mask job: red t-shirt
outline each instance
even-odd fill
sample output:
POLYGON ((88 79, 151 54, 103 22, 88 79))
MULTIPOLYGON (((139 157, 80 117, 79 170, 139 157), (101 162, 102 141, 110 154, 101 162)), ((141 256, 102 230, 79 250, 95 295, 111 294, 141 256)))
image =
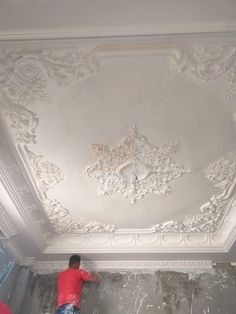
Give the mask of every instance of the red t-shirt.
POLYGON ((70 268, 58 274, 58 302, 57 307, 58 307, 64 304, 73 304, 79 308, 80 308, 80 298, 83 285, 83 281, 88 281, 91 277, 89 273, 81 269, 78 269, 70 268))
POLYGON ((12 313, 8 306, 4 303, 0 301, 0 313, 3 314, 12 314, 12 313))

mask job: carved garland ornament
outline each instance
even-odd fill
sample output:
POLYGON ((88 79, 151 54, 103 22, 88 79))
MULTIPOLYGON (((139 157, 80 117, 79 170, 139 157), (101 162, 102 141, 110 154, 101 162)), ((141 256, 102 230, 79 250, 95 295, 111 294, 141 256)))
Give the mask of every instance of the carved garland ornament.
POLYGON ((120 145, 112 147, 102 144, 93 144, 93 151, 95 159, 95 163, 90 166, 85 170, 85 174, 98 180, 99 184, 99 193, 103 195, 110 195, 116 193, 120 194, 127 198, 132 204, 143 197, 148 193, 152 192, 159 195, 163 195, 170 192, 170 188, 167 183, 181 176, 186 172, 180 164, 174 162, 172 158, 178 148, 178 142, 170 142, 159 147, 152 146, 145 137, 139 134, 135 126, 130 135, 124 139, 120 145))

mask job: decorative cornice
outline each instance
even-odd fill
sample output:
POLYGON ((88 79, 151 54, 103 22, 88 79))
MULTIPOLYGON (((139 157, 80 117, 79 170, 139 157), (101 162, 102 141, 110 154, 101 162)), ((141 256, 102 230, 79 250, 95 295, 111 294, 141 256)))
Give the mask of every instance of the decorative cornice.
POLYGON ((8 239, 15 235, 19 234, 19 232, 16 227, 12 220, 8 214, 4 207, 0 201, 0 230, 2 231, 6 238, 8 238, 8 239))
MULTIPOLYGON (((34 204, 30 205, 25 205, 24 202, 24 197, 25 193, 24 192, 23 195, 18 194, 20 193, 15 188, 11 180, 5 172, 0 165, 0 179, 3 183, 6 190, 13 203, 16 207, 23 220, 27 227, 30 231, 39 248, 44 249, 46 244, 46 241, 49 235, 47 228, 45 228, 45 223, 43 219, 41 217, 37 219, 32 219, 33 217, 33 213, 35 210, 35 206, 34 204)), ((28 193, 29 195, 29 189, 28 191, 27 195, 28 193)))
POLYGON ((9 198, 11 199, 13 206, 12 211, 15 207, 16 215, 20 216, 23 224, 22 227, 24 227, 30 231, 39 248, 44 250, 46 246, 46 242, 49 235, 48 228, 45 221, 41 215, 39 215, 38 205, 36 204, 34 199, 22 173, 18 166, 14 157, 2 133, 0 133, 0 147, 1 151, 0 162, 0 180, 9 198))
MULTIPOLYGON (((202 271, 202 272, 212 270, 212 262, 207 260, 198 261, 184 260, 179 260, 177 261, 102 261, 86 262, 82 262, 81 267, 89 270, 104 271, 112 271, 110 272, 119 271, 138 271, 142 272, 149 271, 147 272, 153 271, 167 269, 187 271, 191 272, 202 271)), ((37 261, 33 266, 33 272, 39 274, 44 274, 57 272, 66 269, 68 266, 68 261, 37 261)))
POLYGON ((65 235, 53 237, 49 239, 47 248, 45 250, 45 254, 60 253, 80 252, 81 254, 90 253, 144 253, 177 252, 181 253, 186 252, 190 253, 201 252, 225 252, 229 251, 225 247, 225 243, 228 234, 226 229, 225 232, 216 234, 198 233, 189 234, 171 233, 146 233, 142 232, 130 233, 119 233, 119 231, 111 234, 81 234, 79 237, 75 235, 65 235))

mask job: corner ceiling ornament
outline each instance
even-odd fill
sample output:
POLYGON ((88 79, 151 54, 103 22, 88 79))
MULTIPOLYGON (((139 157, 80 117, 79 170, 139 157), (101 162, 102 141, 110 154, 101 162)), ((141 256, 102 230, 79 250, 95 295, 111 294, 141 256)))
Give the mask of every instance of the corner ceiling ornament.
POLYGON ((186 73, 194 76, 204 81, 209 81, 217 79, 223 76, 227 86, 225 91, 223 93, 224 98, 230 98, 236 95, 236 46, 207 46, 201 45, 197 46, 195 45, 188 49, 180 50, 180 55, 173 58, 175 67, 178 71, 182 73, 186 73))
POLYGON ((205 171, 205 175, 208 180, 212 182, 215 187, 221 189, 221 193, 218 195, 213 195, 208 202, 202 205, 200 209, 201 213, 195 216, 191 217, 185 217, 182 223, 175 221, 171 221, 160 224, 157 224, 152 227, 155 232, 179 232, 183 233, 202 232, 206 232, 208 233, 217 231, 220 224, 225 213, 225 206, 230 199, 234 193, 234 189, 236 185, 236 153, 230 153, 225 156, 210 164, 205 171))
POLYGON ((60 85, 65 85, 77 80, 83 80, 98 73, 99 69, 99 62, 97 58, 90 53, 76 50, 58 50, 51 51, 49 50, 27 51, 21 50, 1 51, 0 56, 0 86, 1 106, 12 130, 13 130, 17 141, 25 144, 36 143, 36 131, 39 121, 37 115, 28 108, 35 102, 48 102, 49 98, 47 86, 48 78, 60 85))
POLYGON ((44 205, 46 209, 51 223, 53 228, 56 233, 90 233, 111 232, 115 232, 115 225, 110 225, 103 224, 96 222, 91 222, 86 224, 79 218, 72 218, 68 210, 61 205, 61 203, 55 200, 45 200, 44 205))
POLYGON ((121 194, 129 200, 133 204, 138 200, 142 198, 148 193, 152 192, 159 195, 164 195, 171 192, 168 182, 180 177, 186 172, 181 165, 173 161, 172 157, 178 149, 179 144, 173 141, 166 144, 162 144, 159 148, 150 144, 145 137, 139 134, 137 128, 133 127, 130 135, 125 138, 120 145, 112 147, 104 144, 95 144, 92 146, 95 159, 95 163, 85 169, 85 174, 98 180, 99 184, 99 193, 103 195, 111 195, 115 193, 121 194))

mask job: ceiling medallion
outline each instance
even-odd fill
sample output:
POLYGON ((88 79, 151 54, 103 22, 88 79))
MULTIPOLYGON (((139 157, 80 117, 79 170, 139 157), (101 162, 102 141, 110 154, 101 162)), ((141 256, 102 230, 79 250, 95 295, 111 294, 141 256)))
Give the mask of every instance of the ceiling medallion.
POLYGON ((172 141, 157 147, 150 144, 144 136, 139 134, 137 128, 133 127, 130 135, 125 138, 120 145, 112 147, 102 144, 96 144, 92 145, 95 158, 95 163, 87 167, 84 173, 90 177, 97 179, 99 183, 99 194, 106 195, 111 195, 117 193, 121 194, 133 204, 138 200, 142 198, 148 193, 152 192, 159 195, 164 195, 171 192, 171 190, 167 183, 175 179, 181 177, 184 173, 189 172, 184 170, 183 166, 175 162, 172 158, 178 149, 179 143, 172 141))

